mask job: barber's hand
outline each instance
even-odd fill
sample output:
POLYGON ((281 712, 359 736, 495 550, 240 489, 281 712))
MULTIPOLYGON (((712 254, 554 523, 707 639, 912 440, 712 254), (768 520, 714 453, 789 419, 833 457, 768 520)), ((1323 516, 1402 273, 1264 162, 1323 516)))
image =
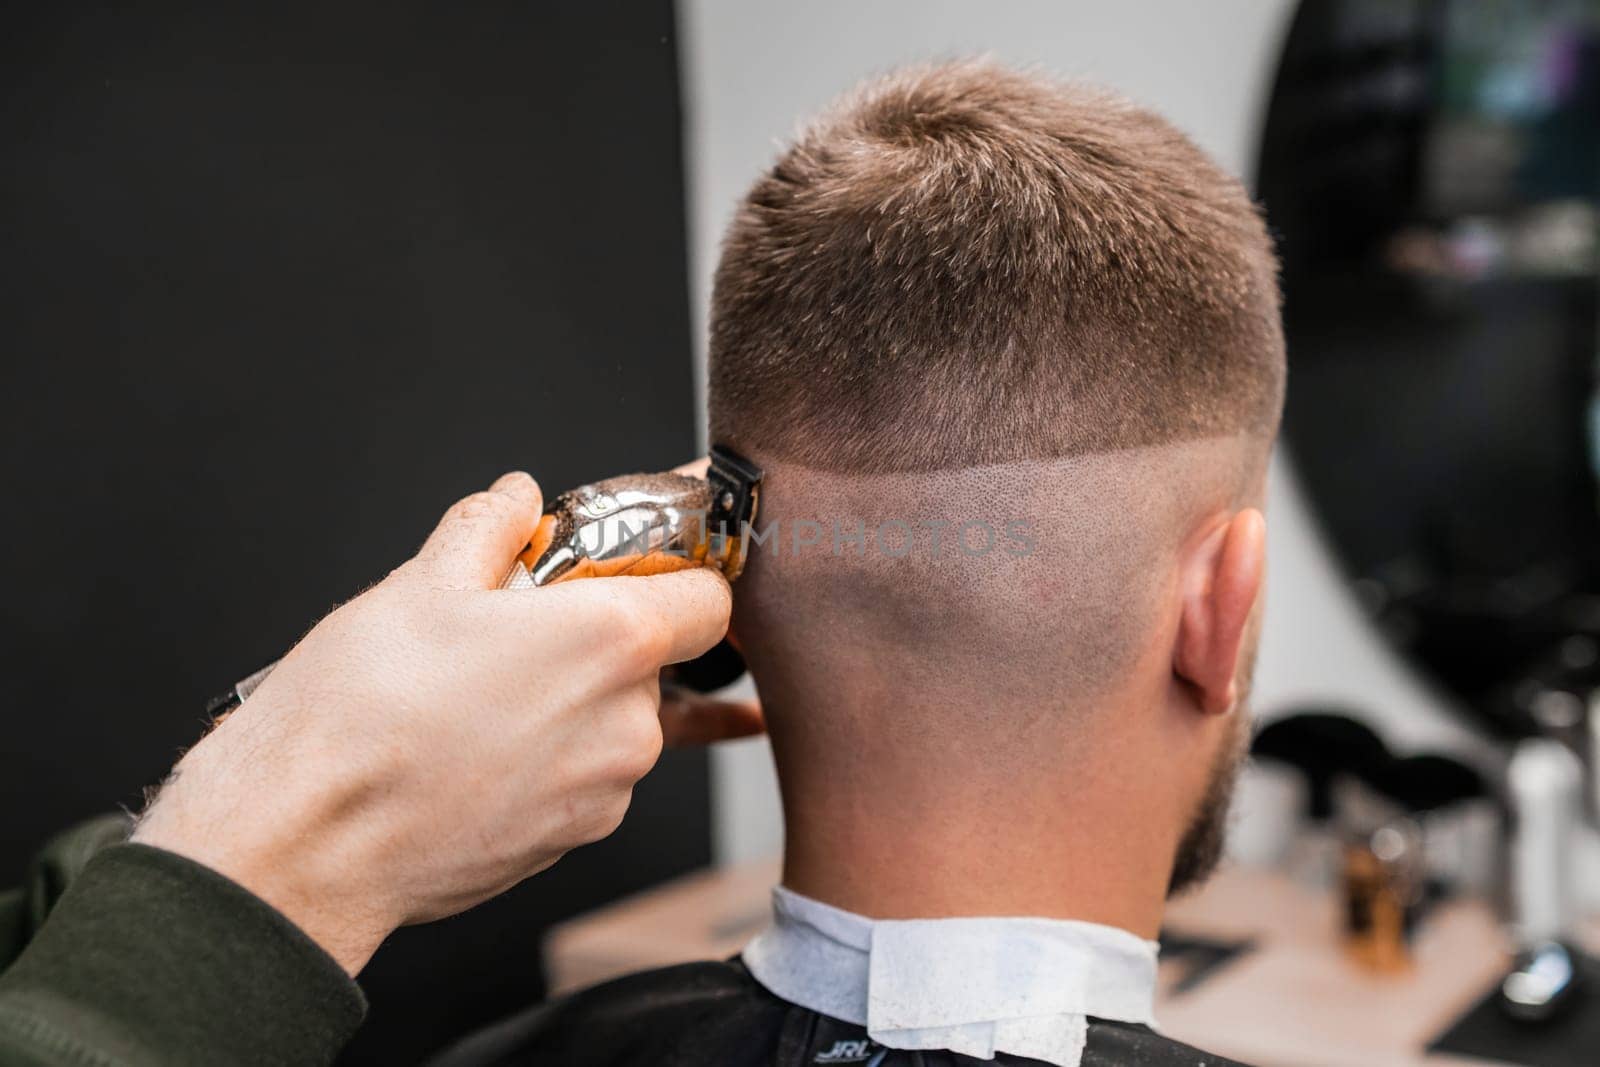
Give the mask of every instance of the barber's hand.
MULTIPOLYGON (((723 637, 731 601, 726 581, 709 570, 572 581, 534 590, 502 591, 496 587, 541 517, 541 491, 527 474, 512 474, 452 507, 415 559, 319 623, 248 700, 184 757, 135 831, 134 840, 180 853, 225 874, 285 913, 354 974, 393 928, 459 913, 551 865, 568 850, 611 834, 626 812, 633 786, 655 763, 663 742, 658 677, 663 666, 698 655, 723 637)), ((718 727, 710 719, 679 737, 714 738, 718 727)))

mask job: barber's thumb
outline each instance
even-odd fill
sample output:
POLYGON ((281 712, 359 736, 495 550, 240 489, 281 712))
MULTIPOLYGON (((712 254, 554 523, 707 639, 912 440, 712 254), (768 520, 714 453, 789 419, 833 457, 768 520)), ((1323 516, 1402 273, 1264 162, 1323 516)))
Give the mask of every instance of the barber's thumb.
POLYGON ((511 472, 496 480, 488 490, 470 495, 450 507, 412 562, 434 584, 447 588, 490 589, 498 587, 520 551, 528 544, 541 517, 542 491, 531 476, 523 472, 511 472))

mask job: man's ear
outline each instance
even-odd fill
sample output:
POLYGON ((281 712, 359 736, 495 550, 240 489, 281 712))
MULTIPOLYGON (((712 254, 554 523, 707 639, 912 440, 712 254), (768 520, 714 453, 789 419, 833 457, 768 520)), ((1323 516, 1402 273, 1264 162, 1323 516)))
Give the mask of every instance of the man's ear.
POLYGON ((1182 607, 1174 659, 1174 673, 1194 690, 1200 708, 1209 715, 1228 712, 1237 701, 1237 673, 1242 646, 1265 575, 1265 521, 1258 509, 1243 509, 1210 528, 1188 548, 1180 570, 1182 607))

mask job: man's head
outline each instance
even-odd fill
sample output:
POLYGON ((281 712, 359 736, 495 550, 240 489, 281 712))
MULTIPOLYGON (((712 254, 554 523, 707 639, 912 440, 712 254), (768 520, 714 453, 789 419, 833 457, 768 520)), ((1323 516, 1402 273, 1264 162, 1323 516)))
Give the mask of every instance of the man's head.
POLYGON ((749 191, 728 233, 711 302, 710 432, 768 468, 762 521, 775 523, 773 540, 756 547, 738 598, 735 627, 763 695, 792 824, 797 806, 859 810, 855 821, 966 819, 999 805, 1069 799, 1083 813, 1087 795, 1136 797, 1138 830, 1164 838, 1173 875, 1198 874, 1212 828, 1195 813, 1221 803, 1244 729, 1237 708, 1251 649, 1262 565, 1259 497, 1282 402, 1284 367, 1274 256, 1262 222, 1243 190, 1166 122, 1118 99, 977 63, 914 68, 866 86, 809 127, 749 191), (895 781, 896 810, 862 808, 860 781, 895 781))

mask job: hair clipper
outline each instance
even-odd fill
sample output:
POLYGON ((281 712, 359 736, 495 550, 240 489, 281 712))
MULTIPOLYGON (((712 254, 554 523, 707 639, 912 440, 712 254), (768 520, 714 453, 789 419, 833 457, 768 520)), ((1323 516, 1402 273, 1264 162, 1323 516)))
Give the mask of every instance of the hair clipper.
POLYGON ((652 574, 703 566, 720 570, 730 582, 742 572, 746 548, 745 531, 756 519, 762 470, 727 448, 712 448, 706 479, 674 473, 624 475, 572 489, 555 498, 546 508, 532 538, 501 586, 513 590, 584 577, 652 574))

